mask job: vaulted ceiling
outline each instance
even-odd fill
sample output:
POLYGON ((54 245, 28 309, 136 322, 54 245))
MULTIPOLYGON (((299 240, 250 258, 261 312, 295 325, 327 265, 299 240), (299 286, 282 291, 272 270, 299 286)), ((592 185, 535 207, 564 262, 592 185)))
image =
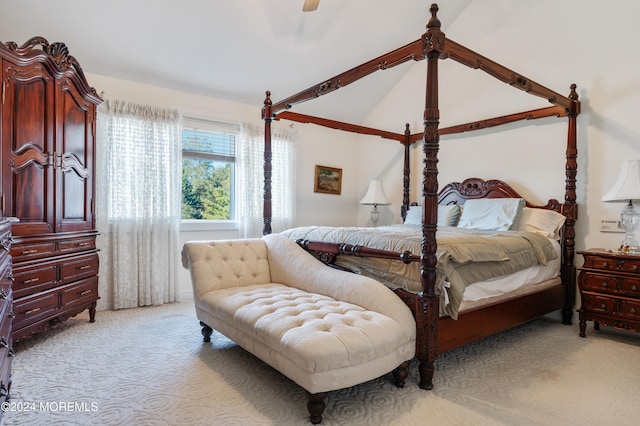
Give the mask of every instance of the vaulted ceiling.
MULTIPOLYGON (((21 44, 33 36, 42 36, 50 42, 63 41, 86 72, 151 84, 261 106, 267 89, 275 100, 282 99, 377 56, 417 39, 425 30, 430 2, 423 0, 320 0, 319 8, 313 12, 302 12, 303 0, 107 0, 55 0, 5 0, 0 20, 0 40, 21 44)), ((342 115, 355 122, 360 122, 402 76, 403 70, 390 70, 361 88, 347 108, 342 101, 334 107, 344 109, 342 115)), ((472 0, 441 0, 439 16, 445 30, 472 0)))

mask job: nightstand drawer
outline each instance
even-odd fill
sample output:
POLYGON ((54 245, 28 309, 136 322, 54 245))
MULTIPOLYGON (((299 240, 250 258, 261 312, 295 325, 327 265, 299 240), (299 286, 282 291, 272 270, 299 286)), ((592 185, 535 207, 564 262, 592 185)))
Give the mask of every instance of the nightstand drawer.
POLYGON ((616 299, 608 297, 595 295, 591 294, 582 294, 582 309, 584 309, 593 312, 612 314, 617 312, 616 303, 616 299))
POLYGON ((640 279, 628 278, 623 278, 620 280, 621 284, 620 287, 623 293, 628 296, 640 299, 640 279))
POLYGON ((614 276, 601 274, 590 272, 584 272, 580 278, 580 282, 583 291, 588 291, 600 293, 615 293, 619 292, 619 287, 618 280, 614 276))
POLYGON ((592 255, 585 258, 584 267, 612 271, 636 273, 640 272, 640 260, 636 259, 625 259, 619 256, 616 259, 603 256, 592 255))
POLYGON ((622 300, 620 304, 620 313, 627 318, 635 320, 640 321, 640 301, 622 300))

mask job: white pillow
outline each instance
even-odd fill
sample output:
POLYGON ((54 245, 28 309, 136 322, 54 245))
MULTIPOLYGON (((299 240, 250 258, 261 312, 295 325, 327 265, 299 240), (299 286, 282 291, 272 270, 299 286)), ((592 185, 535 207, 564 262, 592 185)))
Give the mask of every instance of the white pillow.
POLYGON ((465 202, 459 222, 457 226, 462 228, 486 230, 510 230, 512 226, 517 220, 525 204, 525 200, 521 198, 482 198, 480 199, 472 199, 465 202))
POLYGON ((534 232, 549 238, 560 239, 559 232, 567 218, 563 215, 552 210, 525 207, 522 211, 519 219, 517 223, 514 227, 514 230, 529 232, 534 232))
POLYGON ((406 217, 404 222, 405 224, 416 225, 422 225, 422 210, 421 206, 411 206, 408 211, 407 210, 406 217))
POLYGON ((460 206, 453 204, 448 205, 438 205, 438 226, 456 226, 457 223, 460 216, 460 206))
MULTIPOLYGON (((438 215, 437 226, 455 226, 460 214, 460 209, 458 205, 453 204, 451 205, 438 205, 438 215)), ((422 206, 411 206, 407 212, 404 224, 422 225, 422 206)))

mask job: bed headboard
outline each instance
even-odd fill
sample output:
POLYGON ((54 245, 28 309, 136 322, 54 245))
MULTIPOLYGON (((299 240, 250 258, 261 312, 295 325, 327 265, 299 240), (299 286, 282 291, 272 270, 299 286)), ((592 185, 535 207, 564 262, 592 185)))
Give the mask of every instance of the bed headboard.
MULTIPOLYGON (((490 198, 525 198, 506 183, 500 180, 485 180, 478 178, 469 178, 461 182, 455 182, 445 185, 440 191, 438 197, 438 204, 446 205, 454 204, 463 205, 467 199, 490 198)), ((536 205, 525 200, 528 207, 547 209, 562 213, 562 205, 557 199, 550 199, 546 205, 536 205)))

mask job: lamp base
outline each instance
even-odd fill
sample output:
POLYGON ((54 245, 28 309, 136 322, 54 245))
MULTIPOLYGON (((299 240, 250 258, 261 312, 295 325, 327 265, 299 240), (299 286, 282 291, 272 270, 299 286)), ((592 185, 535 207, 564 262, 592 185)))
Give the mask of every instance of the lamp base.
POLYGON ((621 221, 626 233, 625 238, 621 244, 620 251, 624 252, 635 253, 640 252, 640 247, 638 242, 635 237, 635 232, 640 222, 640 214, 635 209, 630 199, 627 205, 621 215, 621 221))
POLYGON ((373 226, 373 227, 377 227, 377 225, 379 218, 379 212, 377 209, 377 205, 374 204, 373 210, 371 212, 371 219, 373 226))

